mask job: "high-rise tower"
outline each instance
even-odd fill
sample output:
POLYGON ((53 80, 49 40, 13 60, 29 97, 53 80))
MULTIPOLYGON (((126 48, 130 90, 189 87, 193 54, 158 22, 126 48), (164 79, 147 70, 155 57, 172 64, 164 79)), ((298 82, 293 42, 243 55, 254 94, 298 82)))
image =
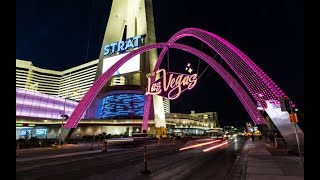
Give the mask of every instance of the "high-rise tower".
MULTIPOLYGON (((147 44, 156 43, 153 12, 152 0, 113 0, 111 9, 104 37, 100 53, 96 76, 96 79, 122 57, 131 50, 147 44)), ((157 60, 158 55, 156 49, 134 57, 122 66, 107 83, 90 106, 88 110, 88 118, 101 119, 122 119, 143 118, 143 106, 140 105, 144 99, 144 93, 147 82, 146 74, 152 72, 157 60)), ((150 117, 152 120, 154 117, 156 127, 166 127, 165 120, 163 102, 163 98, 159 96, 153 96, 153 113, 150 117)))

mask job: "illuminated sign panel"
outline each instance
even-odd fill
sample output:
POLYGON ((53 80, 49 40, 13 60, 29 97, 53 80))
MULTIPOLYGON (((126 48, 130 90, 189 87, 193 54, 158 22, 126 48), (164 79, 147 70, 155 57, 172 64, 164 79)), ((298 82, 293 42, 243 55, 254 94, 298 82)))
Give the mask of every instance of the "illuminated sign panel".
POLYGON ((196 85, 197 81, 197 74, 188 75, 186 74, 182 74, 170 72, 167 73, 165 69, 161 69, 156 72, 156 74, 152 72, 152 76, 162 73, 163 75, 162 77, 157 80, 152 84, 151 83, 151 77, 148 77, 148 86, 146 90, 146 95, 150 94, 153 95, 157 95, 165 97, 172 100, 178 98, 182 92, 186 90, 190 90, 196 85))
POLYGON ((21 136, 31 135, 31 129, 21 129, 19 133, 20 137, 21 136))
POLYGON ((104 56, 107 56, 118 52, 121 53, 134 48, 139 47, 144 44, 144 37, 145 39, 146 35, 140 35, 138 36, 137 36, 130 38, 125 41, 121 41, 115 42, 111 44, 105 45, 104 48, 104 56))
MULTIPOLYGON (((118 75, 127 73, 132 72, 139 71, 140 69, 140 55, 137 55, 133 57, 121 66, 113 75, 118 75)), ((102 73, 106 72, 108 69, 123 57, 129 53, 124 53, 126 54, 123 54, 115 56, 105 58, 103 61, 102 73)))
MULTIPOLYGON (((49 118, 52 119, 61 119, 61 115, 64 110, 66 115, 70 116, 73 111, 78 104, 79 103, 68 99, 67 98, 66 103, 64 98, 56 97, 58 96, 49 95, 39 92, 16 88, 16 116, 25 117, 49 118)), ((17 126, 35 126, 35 124, 17 124, 17 126)))
POLYGON ((140 119, 143 117, 144 111, 144 95, 142 94, 119 94, 117 95, 113 95, 107 96, 102 99, 102 105, 100 115, 99 117, 102 119, 140 119))
POLYGON ((43 128, 39 129, 35 129, 35 130, 34 134, 37 135, 46 135, 46 133, 47 129, 43 128))

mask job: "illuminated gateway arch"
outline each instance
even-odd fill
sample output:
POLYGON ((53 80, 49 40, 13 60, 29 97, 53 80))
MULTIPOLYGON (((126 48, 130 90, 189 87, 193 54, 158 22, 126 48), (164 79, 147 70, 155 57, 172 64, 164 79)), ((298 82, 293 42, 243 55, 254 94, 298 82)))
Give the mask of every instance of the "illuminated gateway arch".
MULTIPOLYGON (((155 49, 163 48, 161 52, 154 68, 154 73, 158 70, 164 56, 169 48, 179 49, 188 52, 197 56, 207 63, 222 77, 231 88, 244 106, 252 120, 256 124, 264 124, 266 123, 263 117, 257 108, 256 104, 251 98, 252 97, 264 108, 285 139, 288 144, 296 144, 294 133, 294 126, 290 122, 288 112, 281 112, 280 107, 279 98, 287 95, 271 80, 271 78, 256 65, 253 61, 237 48, 219 36, 203 30, 195 28, 186 28, 173 35, 167 43, 157 43, 146 45, 132 51, 118 61, 98 78, 79 103, 63 128, 76 128, 83 114, 104 85, 122 65, 136 55, 155 49), (250 93, 251 97, 246 92, 233 76, 228 72, 218 63, 214 59, 202 52, 196 49, 186 45, 175 43, 178 40, 186 36, 197 38, 207 45, 220 55, 222 59, 226 62, 235 73, 250 93)), ((149 113, 150 111, 151 95, 146 95, 144 110, 144 115, 142 129, 145 133, 147 129, 149 113)), ((304 134, 298 126, 298 132, 300 141, 303 145, 304 134)), ((155 76, 152 76, 151 83, 155 82, 155 76)))

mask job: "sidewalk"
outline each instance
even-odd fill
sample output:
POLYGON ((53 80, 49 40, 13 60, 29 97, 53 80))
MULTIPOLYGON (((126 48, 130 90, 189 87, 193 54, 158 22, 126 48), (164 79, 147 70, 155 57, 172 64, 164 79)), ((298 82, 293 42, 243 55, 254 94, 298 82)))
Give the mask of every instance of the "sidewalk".
POLYGON ((266 148, 268 147, 264 141, 252 141, 249 138, 246 142, 232 169, 229 179, 236 180, 234 179, 249 180, 304 180, 304 168, 300 164, 300 156, 278 156, 272 155, 266 148))

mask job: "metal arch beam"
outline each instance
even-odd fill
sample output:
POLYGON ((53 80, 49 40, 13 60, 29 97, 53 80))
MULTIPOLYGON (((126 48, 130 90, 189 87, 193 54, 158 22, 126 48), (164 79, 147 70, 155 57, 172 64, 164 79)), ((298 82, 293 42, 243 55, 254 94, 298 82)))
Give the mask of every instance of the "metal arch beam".
MULTIPOLYGON (((205 43, 219 54, 222 58, 230 67, 236 74, 246 87, 256 101, 260 103, 264 108, 269 108, 273 109, 280 106, 278 101, 281 96, 286 96, 284 92, 273 82, 271 78, 248 57, 242 52, 240 50, 224 39, 212 33, 196 28, 186 28, 179 31, 171 37, 168 42, 169 48, 171 44, 184 37, 194 37, 200 40, 205 43), (268 102, 276 107, 267 107, 267 102, 265 102, 270 100, 274 102, 268 102)), ((164 48, 161 52, 158 59, 162 60, 168 48, 164 48)))
MULTIPOLYGON (((271 118, 271 119, 281 133, 285 139, 287 143, 292 145, 296 144, 294 133, 294 127, 292 123, 290 123, 288 114, 280 111, 280 104, 279 99, 286 95, 264 71, 259 67, 247 56, 237 48, 230 43, 224 39, 212 33, 196 28, 187 28, 178 32, 172 36, 168 42, 169 46, 163 49, 160 54, 157 63, 160 63, 171 44, 184 37, 189 36, 194 37, 200 40, 205 43, 211 48, 216 51, 235 73, 246 87, 256 101, 260 103, 260 104, 271 118)), ((304 145, 304 134, 298 125, 297 130, 300 140, 304 145)), ((161 64, 156 64, 157 68, 161 64)), ((292 104, 292 107, 295 107, 295 104, 292 104)), ((256 124, 258 122, 252 121, 256 124)))
POLYGON ((87 92, 80 101, 78 105, 73 112, 64 126, 64 128, 73 128, 77 127, 82 115, 92 102, 101 89, 105 84, 112 76, 123 64, 136 55, 146 52, 153 49, 161 48, 165 47, 168 43, 154 43, 156 44, 151 44, 143 46, 137 49, 132 51, 118 61, 105 72, 100 76, 99 76, 87 92))
MULTIPOLYGON (((176 43, 172 43, 169 48, 172 48, 182 50, 190 53, 200 58, 210 65, 227 83, 231 88, 239 99, 247 111, 249 115, 255 124, 266 124, 266 123, 263 117, 252 100, 246 92, 233 76, 227 71, 218 63, 212 58, 203 52, 189 46, 181 44, 176 43)), ((143 122, 142 129, 146 131, 147 129, 147 125, 149 114, 151 98, 151 94, 146 96, 145 105, 145 112, 143 122)), ((162 61, 165 53, 162 53, 168 49, 168 47, 164 47, 162 51, 154 68, 154 72, 156 72, 159 68, 162 61)), ((151 81, 152 84, 155 80, 155 76, 152 76, 151 81)))
MULTIPOLYGON (((168 46, 167 43, 157 43, 144 46, 131 52, 127 55, 122 58, 117 62, 97 79, 79 103, 64 126, 64 128, 73 128, 77 127, 82 115, 91 103, 95 97, 107 81, 111 78, 115 71, 123 65, 127 61, 136 55, 146 52, 152 49, 163 48, 168 46)), ((180 44, 171 44, 171 48, 183 50, 195 55, 199 57, 208 63, 212 67, 216 70, 219 75, 225 80, 235 93, 249 114, 252 119, 260 124, 264 124, 265 122, 259 111, 257 110, 255 105, 248 95, 239 83, 233 78, 231 74, 226 71, 223 67, 212 58, 204 53, 192 47, 180 44), (260 115, 262 117, 257 117, 260 115)), ((142 129, 147 131, 147 123, 150 109, 151 95, 147 95, 145 102, 145 109, 143 125, 142 129)), ((155 72, 159 67, 156 66, 154 69, 155 72)), ((161 59, 156 62, 160 64, 161 59)))
POLYGON ((255 104, 252 100, 247 93, 234 77, 213 58, 204 53, 203 52, 189 46, 181 44, 175 43, 170 46, 170 48, 174 48, 186 51, 199 57, 209 64, 226 82, 231 88, 239 99, 249 114, 252 120, 257 124, 266 124, 265 120, 258 109, 257 108, 255 104))

